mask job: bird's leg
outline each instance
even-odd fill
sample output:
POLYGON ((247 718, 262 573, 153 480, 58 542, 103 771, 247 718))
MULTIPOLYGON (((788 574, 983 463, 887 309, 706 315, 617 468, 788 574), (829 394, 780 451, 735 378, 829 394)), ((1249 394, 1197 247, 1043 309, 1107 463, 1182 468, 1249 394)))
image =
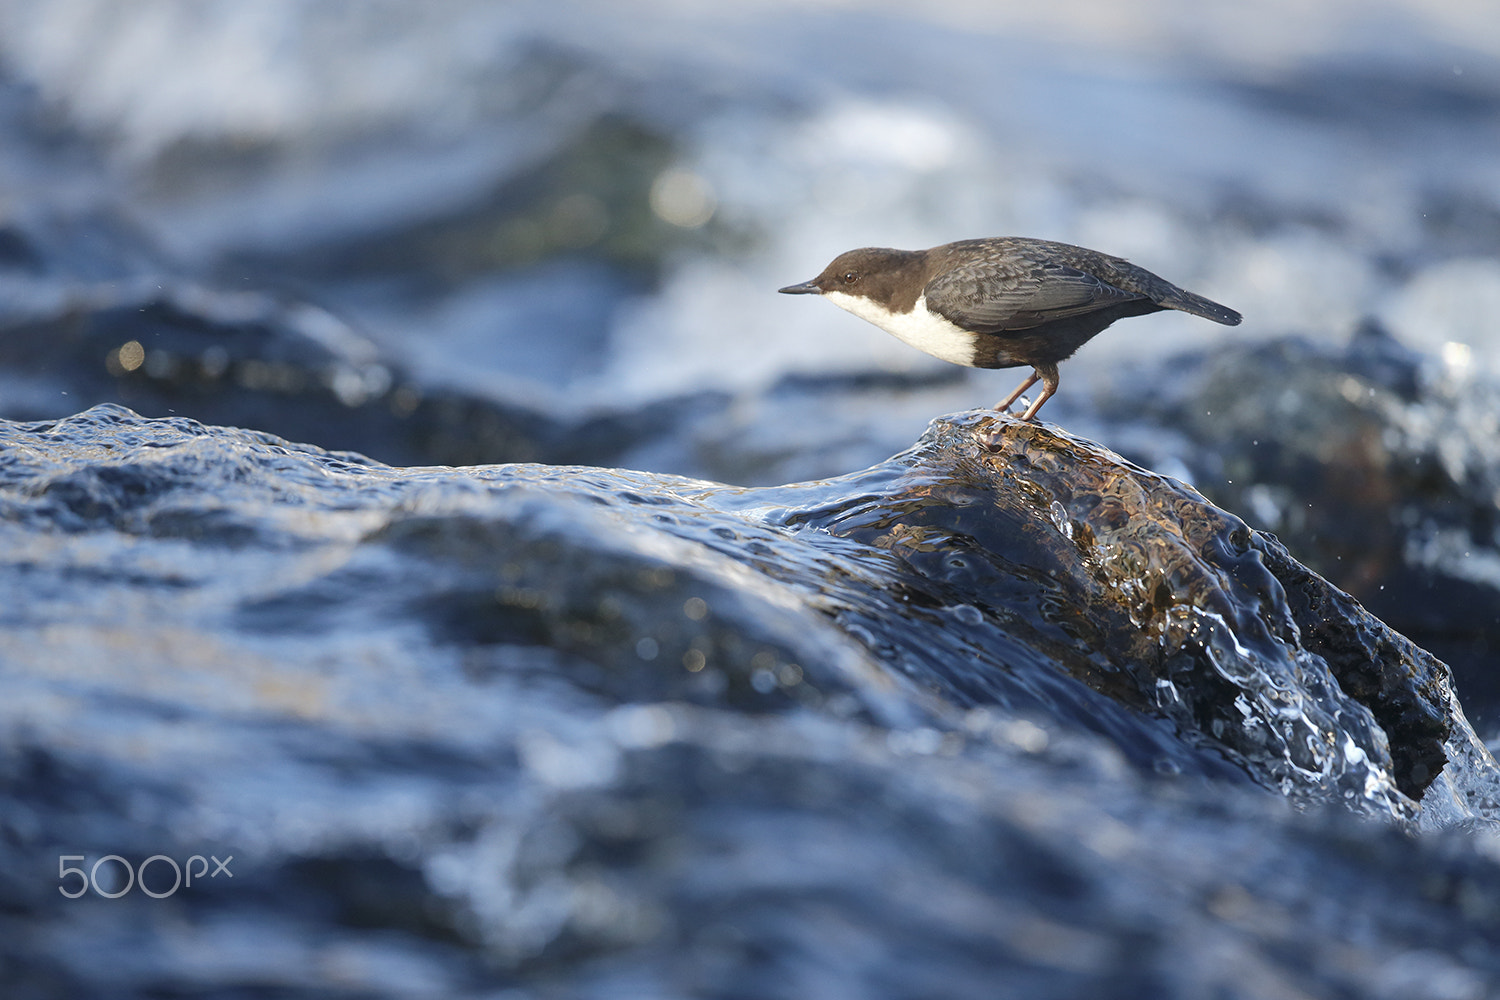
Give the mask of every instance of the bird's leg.
POLYGON ((1026 421, 1032 421, 1043 404, 1056 393, 1059 383, 1059 374, 1056 365, 1052 364, 1037 365, 1032 381, 1039 376, 1043 384, 1043 390, 1023 414, 1022 419, 1026 421))
POLYGON ((1034 369, 1031 375, 1025 380, 1007 397, 1002 401, 996 404, 994 408, 998 411, 1005 412, 1029 388, 1041 378, 1039 371, 1034 369))

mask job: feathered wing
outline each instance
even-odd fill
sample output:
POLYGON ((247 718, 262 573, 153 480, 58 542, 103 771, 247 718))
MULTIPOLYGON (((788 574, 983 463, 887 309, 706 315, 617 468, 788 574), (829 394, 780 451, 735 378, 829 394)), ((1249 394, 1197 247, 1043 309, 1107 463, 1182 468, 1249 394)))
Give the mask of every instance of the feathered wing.
POLYGON ((1126 291, 1084 271, 1057 262, 1014 259, 998 261, 978 261, 960 266, 934 279, 924 290, 927 308, 965 329, 994 334, 1025 330, 1052 321, 1081 315, 1147 296, 1126 291))

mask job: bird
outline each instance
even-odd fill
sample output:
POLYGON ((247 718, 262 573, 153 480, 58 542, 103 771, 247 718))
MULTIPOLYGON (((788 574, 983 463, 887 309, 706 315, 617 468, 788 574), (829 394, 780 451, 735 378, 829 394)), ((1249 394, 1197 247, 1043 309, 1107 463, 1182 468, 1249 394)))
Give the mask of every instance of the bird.
POLYGON ((994 409, 1005 412, 1039 380, 1043 388, 1021 417, 1033 422, 1039 410, 1059 389, 1058 364, 1117 320, 1174 308, 1230 327, 1241 323, 1242 314, 1184 289, 1120 257, 1061 242, 1020 237, 993 237, 957 241, 918 251, 865 247, 841 253, 814 279, 778 289, 783 294, 817 294, 918 349, 950 363, 979 368, 1033 367, 1032 373, 994 409))

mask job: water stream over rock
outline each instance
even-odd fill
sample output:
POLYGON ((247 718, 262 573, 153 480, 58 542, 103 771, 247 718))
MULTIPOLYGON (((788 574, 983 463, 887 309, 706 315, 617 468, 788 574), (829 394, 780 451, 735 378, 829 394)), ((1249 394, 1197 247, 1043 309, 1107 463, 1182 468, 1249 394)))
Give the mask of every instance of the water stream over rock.
POLYGON ((523 465, 397 468, 248 431, 137 415, 112 403, 60 421, 0 424, 4 676, 3 962, 21 995, 269 990, 288 995, 467 995, 494 981, 573 995, 613 995, 630 982, 662 995, 714 994, 755 981, 755 995, 818 995, 850 946, 887 954, 856 972, 862 994, 977 993, 987 975, 1036 976, 1034 994, 1201 994, 1243 973, 1354 990, 1389 978, 1393 942, 1446 956, 1495 925, 1500 873, 1444 840, 1444 828, 1493 837, 1498 770, 1461 713, 1446 667, 1195 490, 1059 430, 978 411, 938 420, 912 449, 866 471, 819 482, 754 489, 617 469, 523 465), (168 864, 233 855, 232 874, 170 892, 168 864), (1308 942, 1354 950, 1365 959, 1307 965, 1308 942), (75 901, 52 865, 90 871, 95 889, 75 901), (1228 965, 1200 960, 1209 946, 1236 956, 1228 965))

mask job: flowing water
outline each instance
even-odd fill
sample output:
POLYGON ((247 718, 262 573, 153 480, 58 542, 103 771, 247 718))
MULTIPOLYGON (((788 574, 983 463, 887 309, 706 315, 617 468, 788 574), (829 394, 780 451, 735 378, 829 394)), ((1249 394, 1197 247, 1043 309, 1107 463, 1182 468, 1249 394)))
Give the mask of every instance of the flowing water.
POLYGON ((917 11, 886 4, 481 3, 197 6, 166 0, 46 0, 0 6, 0 972, 7 996, 552 996, 1485 997, 1500 991, 1495 739, 1500 730, 1500 376, 1500 46, 1491 17, 1444 4, 1016 7, 951 0, 917 11), (1124 321, 1068 361, 1042 427, 974 411, 1014 383, 936 363, 824 303, 774 295, 847 249, 1006 234, 1068 240, 1122 255, 1246 314, 1234 331, 1173 314, 1124 321))

